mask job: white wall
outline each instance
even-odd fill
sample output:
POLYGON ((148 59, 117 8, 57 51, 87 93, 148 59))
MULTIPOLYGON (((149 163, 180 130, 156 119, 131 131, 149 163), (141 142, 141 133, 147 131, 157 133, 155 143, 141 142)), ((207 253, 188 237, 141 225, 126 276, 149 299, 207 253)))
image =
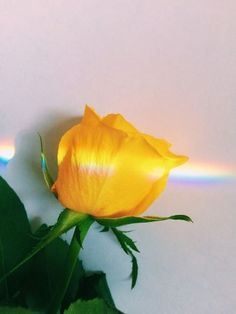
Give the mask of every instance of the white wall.
POLYGON ((142 253, 139 257, 140 275, 136 289, 130 291, 130 283, 127 279, 130 269, 130 262, 110 237, 97 232, 96 227, 89 235, 82 256, 88 267, 94 269, 102 269, 107 273, 110 286, 117 306, 128 314, 158 313, 163 314, 234 314, 236 310, 235 292, 236 288, 236 217, 235 182, 227 182, 221 172, 222 166, 235 175, 236 147, 235 143, 236 127, 236 1, 200 0, 152 0, 142 1, 135 0, 27 1, 0 0, 0 141, 12 141, 16 138, 16 156, 4 173, 26 204, 31 217, 38 217, 51 224, 57 216, 60 207, 44 186, 39 170, 38 160, 39 144, 35 132, 39 130, 45 139, 51 167, 55 174, 55 158, 57 141, 65 129, 74 124, 82 113, 84 104, 89 102, 101 114, 112 112, 121 112, 140 129, 155 136, 166 138, 174 144, 173 151, 186 154, 195 162, 215 167, 221 180, 216 184, 197 184, 171 183, 158 201, 150 209, 148 214, 166 215, 177 213, 185 213, 191 216, 196 223, 166 222, 131 227, 142 253), (109 253, 104 256, 106 248, 109 253))

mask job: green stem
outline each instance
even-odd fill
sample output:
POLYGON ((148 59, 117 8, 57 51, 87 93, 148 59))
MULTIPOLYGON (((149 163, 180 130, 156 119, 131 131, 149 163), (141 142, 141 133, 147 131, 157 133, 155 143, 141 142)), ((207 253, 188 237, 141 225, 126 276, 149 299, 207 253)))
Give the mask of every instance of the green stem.
POLYGON ((87 216, 76 226, 71 242, 65 264, 65 270, 62 276, 48 309, 47 314, 56 314, 59 310, 62 302, 67 290, 78 259, 78 257, 83 241, 85 238, 90 227, 94 221, 91 217, 87 216), (78 234, 80 238, 80 241, 78 241, 78 234))

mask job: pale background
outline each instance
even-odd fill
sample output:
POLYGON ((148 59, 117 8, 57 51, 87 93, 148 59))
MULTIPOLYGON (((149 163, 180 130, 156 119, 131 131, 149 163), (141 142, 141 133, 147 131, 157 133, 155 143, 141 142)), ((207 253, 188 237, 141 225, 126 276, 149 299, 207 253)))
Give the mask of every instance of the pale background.
MULTIPOLYGON (((195 162, 218 167, 224 167, 235 174, 236 148, 235 142, 236 130, 236 2, 212 0, 159 0, 155 1, 117 0, 52 1, 0 0, 0 141, 16 142, 16 155, 3 174, 22 198, 32 218, 41 216, 41 220, 52 224, 58 215, 60 207, 47 190, 41 177, 38 160, 39 142, 35 132, 40 131, 44 139, 52 170, 56 174, 55 159, 57 141, 64 130, 76 123, 82 114, 85 103, 92 104, 99 113, 120 112, 144 132, 168 139, 173 144, 173 151, 186 154, 195 162)), ((163 215, 185 213, 193 218, 194 224, 179 222, 165 222, 130 227, 141 251, 139 258, 140 274, 136 288, 131 292, 128 277, 130 270, 129 258, 120 250, 111 236, 99 233, 96 227, 89 233, 82 256, 89 269, 104 270, 107 274, 112 293, 117 306, 127 314, 232 314, 236 313, 236 189, 236 184, 223 179, 217 183, 205 184, 170 183, 166 190, 147 213, 163 215)))

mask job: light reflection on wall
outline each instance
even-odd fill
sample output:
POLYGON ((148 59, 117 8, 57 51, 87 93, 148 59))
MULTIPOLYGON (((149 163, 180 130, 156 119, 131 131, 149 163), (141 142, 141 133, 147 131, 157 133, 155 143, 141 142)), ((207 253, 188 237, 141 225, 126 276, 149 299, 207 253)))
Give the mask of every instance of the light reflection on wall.
POLYGON ((1 170, 5 169, 9 161, 14 157, 15 151, 15 146, 11 143, 6 141, 1 143, 0 144, 0 170, 1 170))
MULTIPOLYGON (((169 182, 173 184, 188 184, 192 185, 201 184, 206 184, 208 185, 213 184, 236 183, 236 167, 233 169, 214 163, 208 164, 194 162, 188 162, 187 164, 183 165, 172 170, 169 178, 169 182)), ((14 144, 10 141, 5 141, 0 144, 0 171, 4 170, 9 162, 14 156, 15 152, 15 148, 14 144)))
POLYGON ((172 170, 169 181, 171 182, 169 183, 180 184, 218 184, 231 183, 236 182, 236 169, 231 169, 222 165, 218 165, 213 162, 210 164, 194 163, 188 162, 188 163, 177 168, 172 170))

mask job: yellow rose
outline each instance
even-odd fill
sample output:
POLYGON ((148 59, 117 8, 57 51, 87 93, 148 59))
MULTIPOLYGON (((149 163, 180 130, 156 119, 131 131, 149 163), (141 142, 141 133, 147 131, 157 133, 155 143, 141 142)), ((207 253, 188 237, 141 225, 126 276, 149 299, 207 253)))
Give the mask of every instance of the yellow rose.
POLYGON ((85 213, 97 217, 112 217, 137 216, 144 212, 165 188, 170 170, 186 161, 188 157, 174 155, 169 150, 170 144, 163 140, 141 133, 129 123, 119 114, 110 114, 101 119, 90 107, 86 106, 83 119, 80 123, 65 133, 60 142, 58 152, 58 177, 52 189, 57 193, 59 201, 66 207, 81 213, 85 213))

